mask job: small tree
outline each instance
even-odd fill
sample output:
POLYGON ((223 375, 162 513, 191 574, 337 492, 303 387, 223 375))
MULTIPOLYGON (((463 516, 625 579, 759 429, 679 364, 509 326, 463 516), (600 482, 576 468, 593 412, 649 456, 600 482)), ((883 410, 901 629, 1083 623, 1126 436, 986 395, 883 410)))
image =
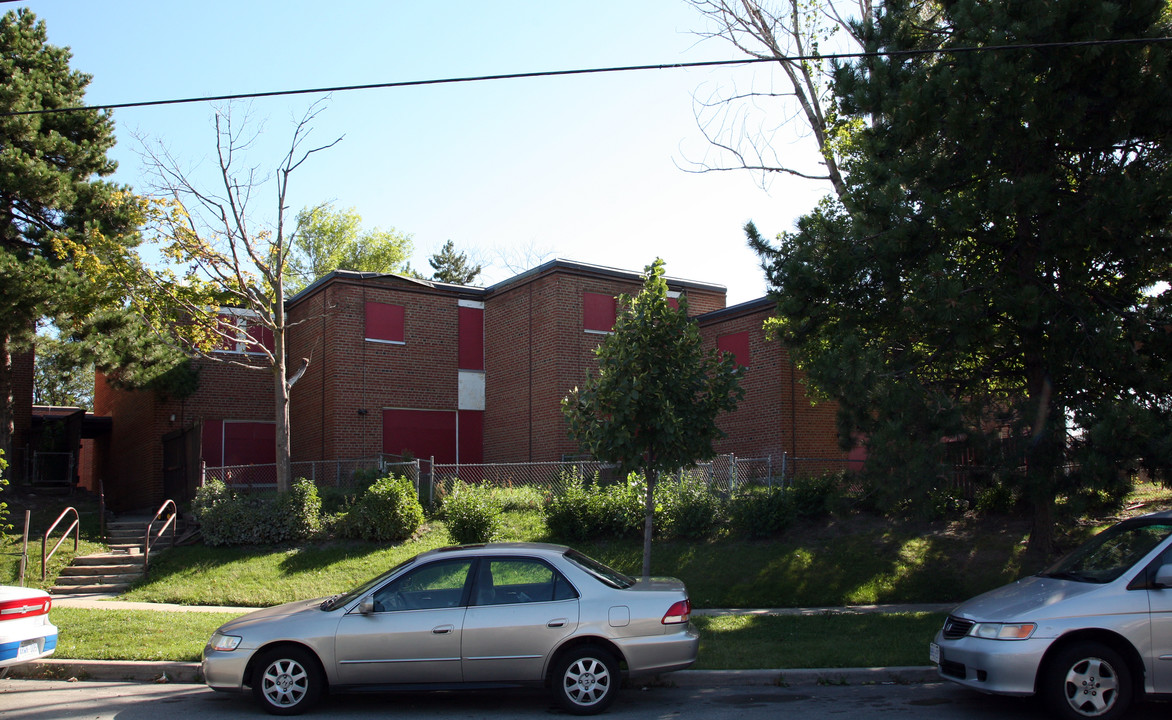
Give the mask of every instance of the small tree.
POLYGON ((594 351, 599 360, 599 373, 590 377, 582 388, 574 388, 561 404, 569 422, 571 434, 583 448, 605 461, 618 463, 623 472, 642 472, 646 480, 644 538, 642 576, 649 577, 655 489, 658 474, 713 457, 713 442, 725 435, 715 424, 719 413, 734 410, 743 393, 732 358, 703 348, 699 330, 688 317, 686 299, 681 298, 678 310, 668 302, 663 260, 658 259, 647 268, 643 289, 637 297, 622 295, 613 333, 594 351))
POLYGON ((434 272, 433 279, 438 281, 462 285, 467 285, 473 282, 483 269, 482 265, 472 263, 464 252, 456 252, 453 241, 449 239, 438 253, 431 256, 428 261, 434 272))

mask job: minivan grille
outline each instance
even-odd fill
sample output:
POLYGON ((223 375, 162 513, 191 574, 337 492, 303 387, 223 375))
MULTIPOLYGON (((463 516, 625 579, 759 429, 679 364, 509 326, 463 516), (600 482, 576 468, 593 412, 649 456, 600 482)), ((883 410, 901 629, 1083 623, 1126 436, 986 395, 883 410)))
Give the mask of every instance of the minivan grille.
POLYGON ((954 640, 961 638, 967 635, 974 624, 974 622, 958 618, 953 616, 949 616, 944 625, 942 633, 945 639, 954 640))

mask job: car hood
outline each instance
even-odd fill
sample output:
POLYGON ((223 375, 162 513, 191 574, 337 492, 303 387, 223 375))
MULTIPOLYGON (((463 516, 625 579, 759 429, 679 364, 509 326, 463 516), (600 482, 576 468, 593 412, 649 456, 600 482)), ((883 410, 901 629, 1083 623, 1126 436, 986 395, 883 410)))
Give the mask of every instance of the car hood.
POLYGON ((318 598, 311 600, 297 601, 254 611, 233 620, 221 626, 220 631, 226 631, 278 618, 283 618, 299 614, 324 612, 319 608, 326 598, 318 598))
POLYGON ((953 611, 954 616, 975 620, 1008 621, 1019 620, 1037 620, 1066 616, 1078 599, 1106 586, 1099 584, 1035 576, 1031 576, 980 595, 964 603, 953 611))

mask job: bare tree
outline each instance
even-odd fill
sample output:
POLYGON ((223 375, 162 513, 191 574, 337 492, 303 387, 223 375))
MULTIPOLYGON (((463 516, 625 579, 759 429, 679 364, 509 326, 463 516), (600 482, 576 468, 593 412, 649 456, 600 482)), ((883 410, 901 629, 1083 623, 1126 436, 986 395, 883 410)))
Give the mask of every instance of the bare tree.
POLYGON ((699 128, 710 145, 721 155, 720 164, 709 164, 706 160, 692 163, 691 171, 748 170, 760 173, 763 187, 771 175, 779 173, 813 180, 828 181, 841 199, 846 189, 840 168, 841 127, 836 123, 831 96, 831 64, 822 56, 827 43, 849 50, 861 48, 861 38, 856 35, 850 19, 870 21, 879 0, 714 0, 688 0, 710 22, 710 28, 697 34, 705 38, 722 38, 750 57, 776 61, 786 81, 781 88, 717 91, 705 99, 697 98, 696 117, 699 128), (776 135, 796 119, 810 132, 821 158, 821 168, 802 168, 788 163, 779 150, 776 135))
POLYGON ((167 261, 183 268, 181 278, 170 268, 151 271, 150 291, 136 296, 144 315, 160 330, 172 334, 182 345, 200 357, 254 371, 272 373, 275 395, 277 489, 284 492, 291 486, 289 393, 309 364, 305 357, 291 375, 287 359, 287 335, 292 326, 285 313, 285 280, 290 248, 300 228, 286 226, 287 195, 291 176, 314 154, 338 144, 341 137, 322 145, 308 146, 311 125, 323 108, 315 102, 295 125, 287 151, 274 172, 265 174, 256 166, 241 165, 261 131, 258 125, 247 121, 235 123, 230 108, 215 114, 217 173, 205 189, 162 145, 143 143, 145 157, 155 174, 157 189, 164 199, 154 205, 152 229, 167 261), (252 206, 255 194, 271 182, 276 185, 275 214, 266 222, 254 218, 252 206), (237 354, 221 352, 226 347, 244 351, 237 354), (271 333, 271 345, 263 335, 271 333))
MULTIPOLYGON (((497 262, 507 270, 515 274, 520 274, 545 262, 555 255, 554 251, 545 246, 538 246, 534 240, 530 240, 526 245, 518 245, 506 247, 498 247, 495 252, 497 262)), ((476 255, 472 260, 477 261, 476 255)))

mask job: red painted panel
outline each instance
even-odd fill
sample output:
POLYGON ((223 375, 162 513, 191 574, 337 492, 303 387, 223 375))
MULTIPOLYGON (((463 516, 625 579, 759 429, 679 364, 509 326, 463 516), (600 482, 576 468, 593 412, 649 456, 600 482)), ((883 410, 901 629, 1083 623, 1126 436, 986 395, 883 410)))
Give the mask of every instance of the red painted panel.
POLYGON ((458 410, 459 434, 458 442, 459 450, 459 463, 464 464, 479 464, 484 462, 483 442, 484 420, 484 411, 458 410))
POLYGON ((224 421, 223 426, 224 448, 224 464, 229 466, 236 465, 267 464, 275 463, 275 422, 250 422, 224 421))
POLYGON ((717 340, 717 349, 723 353, 732 354, 736 365, 747 368, 750 364, 750 354, 749 335, 747 331, 742 332, 719 336, 717 340))
POLYGON ((367 302, 365 306, 365 338, 369 339, 396 342, 404 342, 405 310, 404 306, 381 303, 367 302))
POLYGON ((484 325, 483 320, 484 312, 481 308, 458 307, 458 368, 468 370, 484 370, 484 325))
POLYGON ((202 458, 207 465, 213 467, 223 466, 223 420, 205 420, 202 427, 201 448, 202 458))
POLYGON ((428 459, 434 456, 436 463, 456 463, 457 439, 457 413, 453 411, 437 411, 388 409, 383 411, 383 452, 391 454, 402 454, 405 449, 419 459, 428 459))
POLYGON ((274 336, 270 327, 254 322, 250 322, 247 327, 247 334, 245 352, 262 352, 261 347, 272 352, 274 348, 274 336))
POLYGON ((610 332, 613 328, 616 316, 616 301, 613 296, 595 293, 585 292, 583 296, 583 308, 584 330, 610 332))

